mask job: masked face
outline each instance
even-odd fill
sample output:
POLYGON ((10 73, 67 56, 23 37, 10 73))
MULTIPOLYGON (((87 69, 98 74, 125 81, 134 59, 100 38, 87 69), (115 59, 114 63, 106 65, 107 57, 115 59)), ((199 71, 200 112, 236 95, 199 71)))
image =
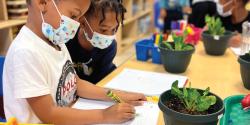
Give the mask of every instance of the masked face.
POLYGON ((227 3, 221 4, 219 0, 215 0, 217 7, 217 11, 220 16, 225 17, 232 15, 232 6, 231 5, 233 1, 232 0, 228 1, 225 2, 227 3))
POLYGON ((41 11, 42 21, 42 32, 46 38, 50 41, 55 45, 63 44, 67 43, 70 39, 73 39, 76 34, 77 31, 80 25, 80 23, 66 16, 62 15, 58 9, 58 8, 55 3, 54 0, 52 0, 53 3, 57 11, 61 18, 60 20, 60 24, 59 28, 56 29, 54 28, 49 24, 45 22, 42 12, 41 11))
POLYGON ((93 30, 86 19, 85 17, 84 19, 86 23, 93 35, 92 34, 92 38, 90 38, 88 32, 87 34, 86 30, 83 29, 85 38, 90 42, 92 46, 100 49, 105 49, 109 47, 115 39, 117 37, 114 35, 107 35, 101 34, 97 32, 93 31, 93 30))

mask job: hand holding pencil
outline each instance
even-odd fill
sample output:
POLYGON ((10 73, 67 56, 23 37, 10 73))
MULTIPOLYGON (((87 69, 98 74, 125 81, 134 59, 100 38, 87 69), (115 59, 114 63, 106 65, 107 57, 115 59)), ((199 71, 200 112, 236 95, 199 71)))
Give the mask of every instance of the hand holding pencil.
POLYGON ((108 90, 107 95, 110 98, 117 103, 121 103, 121 102, 130 104, 136 106, 142 105, 143 103, 143 102, 147 101, 147 99, 145 95, 139 93, 135 93, 120 91, 115 90, 115 91, 108 90))
POLYGON ((136 112, 134 106, 124 102, 122 99, 110 90, 108 90, 107 94, 106 92, 107 97, 108 97, 115 102, 116 102, 116 104, 104 110, 103 111, 103 118, 105 123, 122 123, 128 121, 132 119, 136 116, 136 112))

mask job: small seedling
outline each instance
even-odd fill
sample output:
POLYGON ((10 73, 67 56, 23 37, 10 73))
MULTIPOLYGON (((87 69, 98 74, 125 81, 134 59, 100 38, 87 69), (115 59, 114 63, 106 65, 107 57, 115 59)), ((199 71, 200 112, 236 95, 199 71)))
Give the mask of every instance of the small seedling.
POLYGON ((205 18, 205 21, 207 25, 208 29, 208 33, 212 35, 213 36, 221 36, 225 34, 225 27, 224 29, 223 24, 221 20, 220 19, 220 18, 211 17, 207 15, 205 18))
POLYGON ((209 95, 210 88, 208 87, 202 94, 196 89, 191 88, 191 83, 189 84, 189 88, 183 87, 185 88, 181 89, 178 86, 178 81, 176 81, 172 84, 171 93, 172 94, 178 97, 184 105, 186 109, 190 112, 199 111, 197 112, 202 112, 207 110, 213 105, 216 103, 216 97, 211 95, 209 95))
POLYGON ((195 48, 191 45, 185 43, 186 36, 187 32, 185 33, 183 33, 185 34, 181 36, 177 36, 176 34, 171 35, 173 36, 174 44, 174 46, 171 45, 170 42, 166 41, 165 40, 162 44, 164 48, 175 51, 185 51, 194 49, 195 48))

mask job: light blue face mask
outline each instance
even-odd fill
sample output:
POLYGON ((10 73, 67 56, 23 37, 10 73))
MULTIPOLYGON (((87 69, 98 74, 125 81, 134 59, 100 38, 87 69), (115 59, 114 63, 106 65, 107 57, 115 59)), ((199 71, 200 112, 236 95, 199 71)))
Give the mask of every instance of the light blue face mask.
POLYGON ((85 37, 85 38, 90 42, 92 46, 100 49, 105 49, 109 47, 115 39, 116 37, 116 35, 109 35, 111 36, 107 35, 101 34, 97 32, 94 32, 86 19, 87 18, 83 18, 85 19, 85 21, 93 34, 92 38, 89 38, 89 37, 88 33, 84 30, 83 29, 85 37))
POLYGON ((50 41, 55 45, 64 44, 68 42, 69 40, 74 38, 80 25, 80 23, 66 16, 62 15, 58 9, 58 8, 55 3, 54 0, 52 0, 53 3, 55 7, 61 18, 60 23, 60 24, 59 28, 55 29, 49 24, 45 22, 44 18, 42 13, 41 12, 42 22, 42 32, 46 38, 50 41))

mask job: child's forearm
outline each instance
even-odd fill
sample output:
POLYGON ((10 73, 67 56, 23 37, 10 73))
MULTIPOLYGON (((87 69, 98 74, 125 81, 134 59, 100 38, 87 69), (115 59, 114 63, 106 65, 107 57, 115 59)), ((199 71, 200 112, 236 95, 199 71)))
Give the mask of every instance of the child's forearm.
POLYGON ((51 117, 45 121, 51 124, 51 123, 57 125, 73 125, 98 124, 103 123, 105 122, 102 115, 103 114, 102 110, 81 110, 69 108, 64 108, 58 107, 54 108, 49 116, 51 117))
POLYGON ((111 101, 111 99, 106 96, 107 91, 106 89, 92 84, 86 81, 82 80, 78 78, 77 81, 77 92, 78 96, 82 97, 83 98, 94 99, 107 101, 111 101))
POLYGON ((51 96, 50 95, 46 95, 44 96, 36 97, 32 98, 28 98, 27 101, 35 114, 43 123, 46 123, 58 125, 76 125, 91 124, 104 123, 106 122, 104 118, 104 110, 83 110, 75 109, 68 107, 59 107, 55 105, 53 100, 51 96))

